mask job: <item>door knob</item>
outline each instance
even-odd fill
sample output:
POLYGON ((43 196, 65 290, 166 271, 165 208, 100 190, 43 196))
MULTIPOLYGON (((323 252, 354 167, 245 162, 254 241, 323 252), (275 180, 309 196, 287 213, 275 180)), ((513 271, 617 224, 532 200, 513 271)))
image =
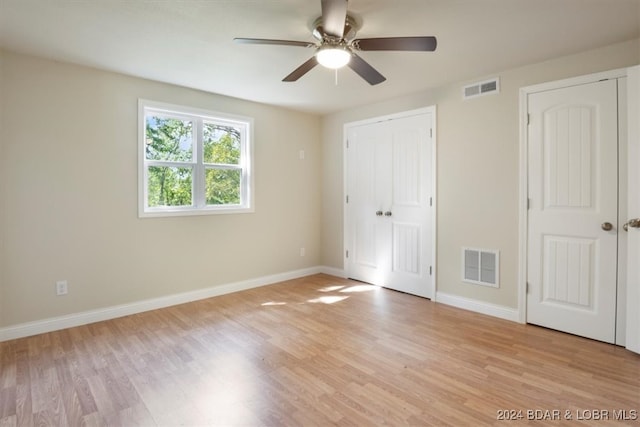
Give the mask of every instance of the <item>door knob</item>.
POLYGON ((391 211, 387 211, 383 214, 388 217, 392 216, 392 212, 391 211))
POLYGON ((613 229, 613 225, 612 224, 608 222, 604 222, 601 226, 601 228, 605 231, 609 231, 613 229))
POLYGON ((376 211, 376 216, 382 216, 383 214, 383 212, 379 210, 380 211, 376 211))
POLYGON ((625 223, 623 227, 625 231, 628 231, 628 227, 636 228, 640 228, 640 218, 630 219, 627 223, 625 223))

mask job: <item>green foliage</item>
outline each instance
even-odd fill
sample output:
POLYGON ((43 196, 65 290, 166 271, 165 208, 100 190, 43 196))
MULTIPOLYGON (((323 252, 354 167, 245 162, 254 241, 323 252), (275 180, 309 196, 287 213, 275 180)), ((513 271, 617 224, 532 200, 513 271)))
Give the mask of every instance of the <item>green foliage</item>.
POLYGON ((205 122, 204 127, 204 162, 210 164, 225 164, 230 165, 239 163, 241 155, 240 148, 240 133, 233 127, 217 125, 212 123, 205 122))
MULTIPOLYGON (((227 165, 239 165, 241 154, 240 134, 236 128, 218 125, 211 123, 205 123, 203 128, 204 134, 204 162, 208 164, 227 165)), ((205 176, 205 196, 207 205, 240 204, 240 191, 241 175, 239 169, 219 169, 207 168, 205 176)))
MULTIPOLYGON (((204 121, 203 132, 203 158, 205 165, 205 198, 208 205, 240 204, 241 172, 240 166, 241 152, 240 134, 237 128, 204 121)), ((147 116, 146 121, 146 139, 145 156, 148 160, 191 163, 193 159, 193 122, 156 116, 147 116)), ((162 165, 156 165, 148 167, 148 207, 168 206, 189 206, 193 204, 193 168, 162 165)))
POLYGON ((240 180, 241 178, 239 170, 207 169, 205 178, 206 182, 206 205, 240 204, 240 180))
POLYGON ((193 154, 192 122, 179 120, 178 119, 153 116, 147 116, 146 121, 146 159, 150 160, 173 161, 191 161, 193 154))
POLYGON ((148 204, 150 207, 165 206, 188 206, 192 205, 192 168, 184 168, 157 166, 150 166, 148 176, 148 204))

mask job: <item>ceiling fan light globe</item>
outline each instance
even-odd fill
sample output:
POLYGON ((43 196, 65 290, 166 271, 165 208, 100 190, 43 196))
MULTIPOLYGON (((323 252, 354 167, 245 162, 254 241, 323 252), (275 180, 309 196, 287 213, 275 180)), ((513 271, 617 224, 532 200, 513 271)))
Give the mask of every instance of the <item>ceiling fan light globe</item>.
POLYGON ((342 67, 348 64, 351 58, 351 54, 346 48, 340 47, 329 47, 327 48, 322 48, 317 51, 316 56, 317 61, 323 66, 327 68, 333 69, 337 69, 342 67))

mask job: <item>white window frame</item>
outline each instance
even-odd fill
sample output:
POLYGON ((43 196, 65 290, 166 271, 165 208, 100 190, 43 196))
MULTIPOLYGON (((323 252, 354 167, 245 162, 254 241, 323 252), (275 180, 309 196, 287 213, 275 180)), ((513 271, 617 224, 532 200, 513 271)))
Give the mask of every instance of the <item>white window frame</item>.
MULTIPOLYGON (((253 119, 249 117, 234 115, 190 107, 158 102, 139 98, 138 105, 138 196, 139 202, 138 213, 140 218, 176 216, 245 213, 254 212, 254 182, 252 170, 253 160, 253 119), (219 124, 233 126, 240 129, 241 139, 241 158, 237 169, 241 170, 240 204, 228 205, 207 205, 205 198, 205 172, 210 167, 204 164, 203 159, 202 125, 206 120, 219 124), (147 160, 145 155, 146 139, 146 118, 148 113, 190 120, 194 123, 193 162, 163 161, 147 160), (172 206, 148 207, 148 170, 149 166, 172 166, 193 168, 192 191, 192 206, 172 206)), ((216 169, 225 169, 219 165, 216 169)))

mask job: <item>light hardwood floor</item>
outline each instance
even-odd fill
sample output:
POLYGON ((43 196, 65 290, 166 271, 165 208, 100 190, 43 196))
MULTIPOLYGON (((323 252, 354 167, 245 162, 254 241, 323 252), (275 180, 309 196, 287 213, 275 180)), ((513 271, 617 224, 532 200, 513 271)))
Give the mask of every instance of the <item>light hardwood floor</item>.
POLYGON ((615 346, 528 325, 521 325, 441 305, 417 297, 325 275, 318 275, 261 288, 47 334, 0 343, 0 426, 63 425, 112 425, 116 426, 203 425, 277 426, 282 425, 449 425, 454 426, 511 425, 639 425, 640 420, 614 420, 621 417, 640 418, 640 407, 640 356, 615 346), (498 420, 500 415, 523 417, 518 420, 498 420), (546 416, 559 419, 534 420, 546 416), (596 417, 602 420, 576 420, 596 417))

